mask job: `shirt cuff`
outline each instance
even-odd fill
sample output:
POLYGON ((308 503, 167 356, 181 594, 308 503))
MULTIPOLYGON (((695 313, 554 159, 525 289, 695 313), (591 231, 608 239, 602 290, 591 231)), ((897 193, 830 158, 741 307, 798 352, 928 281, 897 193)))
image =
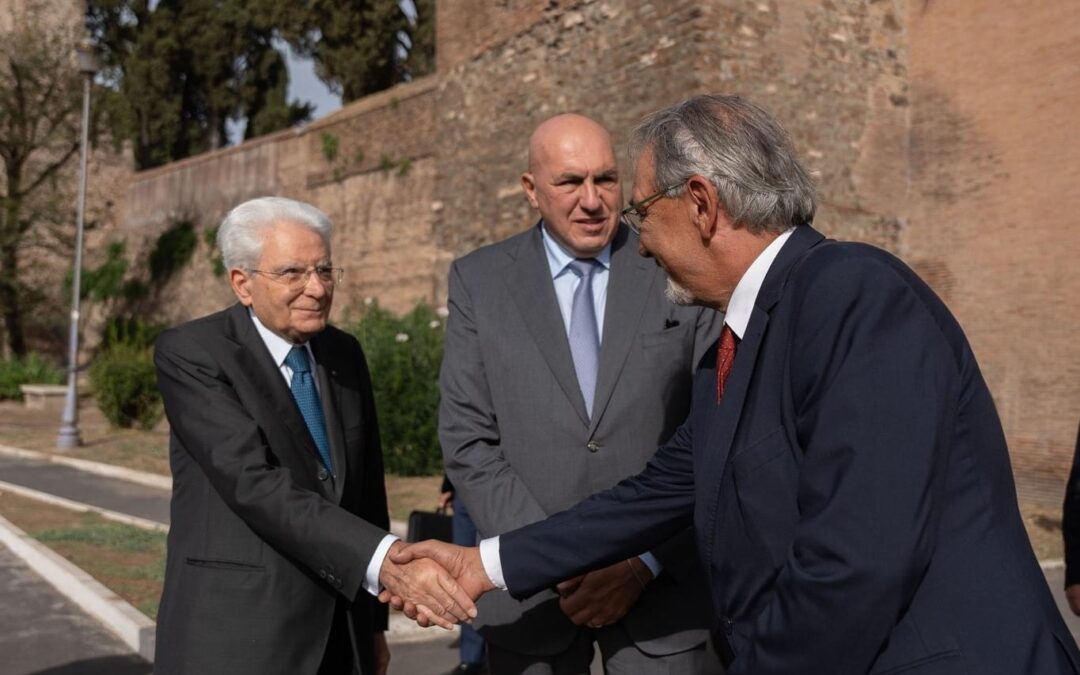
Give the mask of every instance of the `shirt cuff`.
POLYGON ((501 561, 499 536, 482 540, 479 544, 479 550, 481 558, 485 571, 493 585, 500 590, 506 590, 507 586, 504 579, 501 561))
POLYGON ((654 578, 658 577, 663 570, 663 566, 655 556, 649 552, 639 555, 639 560, 651 571, 654 578))
POLYGON ((382 589, 379 579, 381 568, 391 545, 400 539, 394 534, 389 534, 385 536, 376 549, 367 568, 363 587, 367 592, 374 596, 378 595, 382 589))

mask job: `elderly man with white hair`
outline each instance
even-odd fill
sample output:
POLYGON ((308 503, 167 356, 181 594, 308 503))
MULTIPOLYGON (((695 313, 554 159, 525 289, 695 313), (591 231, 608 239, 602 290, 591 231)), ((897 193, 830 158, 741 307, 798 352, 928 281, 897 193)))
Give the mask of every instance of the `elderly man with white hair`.
POLYGON ((169 330, 157 342, 155 354, 159 383, 171 428, 170 449, 173 490, 165 583, 158 619, 156 673, 305 674, 384 674, 390 656, 383 635, 388 617, 373 596, 384 588, 412 597, 437 624, 468 619, 476 607, 436 563, 395 565, 386 553, 403 545, 390 535, 381 454, 370 376, 357 339, 327 324, 335 287, 344 273, 331 260, 329 218, 313 206, 288 199, 268 197, 248 201, 230 211, 218 231, 218 241, 238 303, 229 308, 169 330))

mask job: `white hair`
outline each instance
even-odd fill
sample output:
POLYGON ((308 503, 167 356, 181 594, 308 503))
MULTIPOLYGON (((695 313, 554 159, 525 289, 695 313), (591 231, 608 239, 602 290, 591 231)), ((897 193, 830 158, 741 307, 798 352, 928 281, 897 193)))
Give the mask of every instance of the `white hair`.
POLYGON ((225 217, 217 232, 217 244, 222 254, 226 269, 252 270, 259 263, 263 243, 263 231, 278 222, 284 221, 300 225, 318 233, 329 249, 332 224, 326 214, 310 204, 282 197, 260 197, 242 203, 231 210, 225 217))

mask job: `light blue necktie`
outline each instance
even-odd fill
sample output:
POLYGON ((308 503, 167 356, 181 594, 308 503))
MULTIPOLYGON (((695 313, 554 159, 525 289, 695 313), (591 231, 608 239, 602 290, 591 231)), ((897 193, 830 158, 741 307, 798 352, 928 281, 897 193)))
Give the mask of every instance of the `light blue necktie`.
POLYGON ((291 383, 291 390, 309 431, 317 447, 323 465, 333 475, 333 470, 324 415, 318 393, 314 385, 309 357, 306 348, 301 346, 294 346, 285 359, 285 363, 293 372, 291 383))
POLYGON ((583 396, 587 413, 591 419, 598 371, 600 344, 592 287, 593 276, 599 265, 594 259, 575 259, 567 265, 581 278, 573 294, 569 335, 570 348, 580 389, 583 396))

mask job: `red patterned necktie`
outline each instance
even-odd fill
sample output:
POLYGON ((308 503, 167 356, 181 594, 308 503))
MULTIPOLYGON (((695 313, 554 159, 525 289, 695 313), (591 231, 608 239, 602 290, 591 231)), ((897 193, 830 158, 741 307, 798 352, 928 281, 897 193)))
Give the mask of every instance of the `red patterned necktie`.
POLYGON ((737 345, 737 339, 732 329, 725 323, 721 333, 717 355, 717 402, 720 402, 724 393, 726 380, 730 374, 736 351, 737 345))

